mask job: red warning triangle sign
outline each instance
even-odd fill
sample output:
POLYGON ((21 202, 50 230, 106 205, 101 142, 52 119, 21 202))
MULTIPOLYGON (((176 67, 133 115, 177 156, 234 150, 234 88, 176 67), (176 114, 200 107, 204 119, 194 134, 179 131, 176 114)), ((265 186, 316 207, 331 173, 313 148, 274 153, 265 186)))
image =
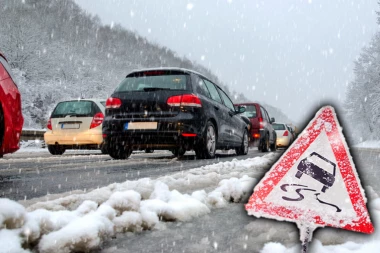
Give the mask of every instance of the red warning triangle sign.
POLYGON ((296 140, 281 157, 278 161, 256 186, 246 208, 250 215, 288 221, 322 227, 329 226, 371 234, 374 230, 366 205, 366 198, 347 145, 333 108, 327 105, 319 110, 314 118, 296 140))

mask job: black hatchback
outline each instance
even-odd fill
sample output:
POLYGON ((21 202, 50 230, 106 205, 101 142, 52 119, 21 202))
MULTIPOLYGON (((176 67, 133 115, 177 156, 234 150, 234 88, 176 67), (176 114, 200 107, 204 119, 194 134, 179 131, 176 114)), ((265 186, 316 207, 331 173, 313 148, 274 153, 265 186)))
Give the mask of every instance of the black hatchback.
POLYGON ((216 149, 235 149, 238 155, 246 155, 248 151, 248 124, 237 114, 245 112, 245 107, 235 108, 231 100, 223 90, 201 74, 189 70, 178 68, 160 68, 135 71, 129 74, 119 85, 106 103, 106 113, 103 125, 103 132, 104 144, 110 156, 116 159, 125 159, 130 156, 133 150, 171 150, 175 156, 183 156, 187 150, 195 150, 197 158, 214 158, 216 149))

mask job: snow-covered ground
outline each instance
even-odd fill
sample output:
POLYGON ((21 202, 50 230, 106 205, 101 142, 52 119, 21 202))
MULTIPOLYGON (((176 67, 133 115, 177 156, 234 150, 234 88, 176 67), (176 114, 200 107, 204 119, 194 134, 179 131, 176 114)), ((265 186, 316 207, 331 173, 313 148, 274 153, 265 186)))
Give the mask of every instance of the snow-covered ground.
POLYGON ((375 141, 377 140, 372 140, 370 141, 366 141, 355 145, 355 147, 360 148, 376 149, 380 149, 380 142, 379 140, 375 141))
MULTIPOLYGON (((6 199, 0 199, 0 252, 29 252, 33 251, 44 252, 81 252, 99 248, 105 241, 113 237, 118 233, 135 232, 144 233, 145 230, 161 230, 167 221, 176 222, 187 222, 201 217, 219 208, 228 208, 229 203, 245 202, 257 180, 257 175, 261 174, 278 158, 278 154, 271 153, 262 157, 219 163, 173 174, 153 180, 148 178, 112 184, 83 194, 76 194, 57 196, 52 200, 41 202, 17 202, 6 199)), ((317 247, 317 252, 376 252, 380 247, 380 233, 372 237, 372 241, 358 243, 348 242, 342 245, 334 246, 322 246, 321 242, 315 240, 313 247, 317 247)), ((297 246, 288 248, 276 242, 272 242, 265 245, 262 252, 294 252, 299 250, 297 246)), ((371 203, 373 220, 380 221, 380 198, 371 203)))

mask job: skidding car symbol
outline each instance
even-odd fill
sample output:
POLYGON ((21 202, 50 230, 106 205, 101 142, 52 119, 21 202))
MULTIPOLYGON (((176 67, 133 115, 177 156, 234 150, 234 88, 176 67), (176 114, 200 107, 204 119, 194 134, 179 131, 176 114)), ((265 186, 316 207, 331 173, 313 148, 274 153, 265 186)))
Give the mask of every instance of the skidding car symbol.
POLYGON ((298 164, 297 168, 298 170, 295 176, 300 179, 301 177, 304 173, 310 176, 324 185, 322 189, 322 192, 324 192, 330 187, 334 184, 335 180, 336 168, 336 164, 327 159, 319 154, 315 152, 313 152, 310 156, 304 159, 298 164), (333 167, 333 174, 330 173, 320 167, 308 159, 312 157, 315 156, 320 159, 332 165, 333 167))

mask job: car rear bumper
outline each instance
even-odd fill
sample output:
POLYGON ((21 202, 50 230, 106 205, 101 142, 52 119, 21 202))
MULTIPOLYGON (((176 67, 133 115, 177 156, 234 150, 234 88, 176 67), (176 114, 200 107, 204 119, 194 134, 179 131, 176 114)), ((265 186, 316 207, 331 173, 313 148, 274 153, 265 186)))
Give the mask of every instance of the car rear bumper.
POLYGON ((197 143, 203 132, 204 132, 205 120, 202 120, 197 114, 184 113, 175 117, 167 118, 161 118, 157 120, 157 129, 143 130, 145 129, 124 130, 124 125, 128 122, 147 122, 147 120, 141 119, 137 120, 129 119, 106 119, 103 123, 103 129, 104 141, 106 146, 111 146, 114 144, 120 144, 131 147, 134 149, 150 148, 159 149, 168 149, 181 146, 191 150, 197 143), (193 134, 188 137, 187 134, 193 134))
POLYGON ((44 139, 46 144, 49 145, 74 145, 78 146, 83 145, 100 145, 103 143, 103 139, 102 135, 100 131, 97 131, 97 133, 89 132, 72 134, 68 133, 67 134, 59 133, 52 133, 54 132, 48 130, 44 135, 44 139))
POLYGON ((277 137, 277 141, 276 139, 277 145, 279 147, 285 147, 289 146, 290 142, 289 138, 287 137, 277 137))

